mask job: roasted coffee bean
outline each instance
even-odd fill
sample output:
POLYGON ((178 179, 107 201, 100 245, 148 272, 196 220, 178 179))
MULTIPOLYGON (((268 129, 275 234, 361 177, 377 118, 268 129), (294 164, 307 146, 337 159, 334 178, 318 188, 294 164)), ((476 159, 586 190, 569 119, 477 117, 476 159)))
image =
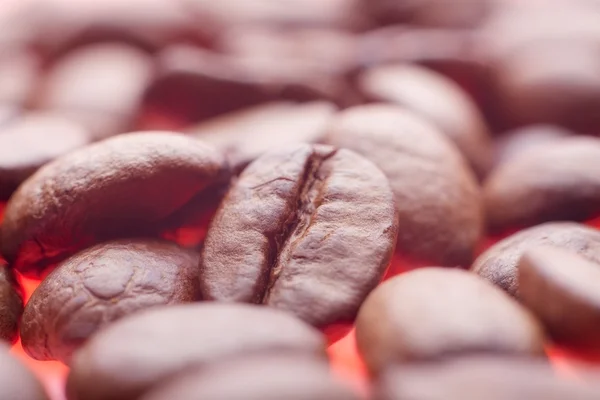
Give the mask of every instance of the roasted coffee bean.
POLYGON ((0 339, 8 342, 12 342, 16 341, 18 334, 18 327, 23 311, 23 302, 21 293, 21 289, 16 279, 12 270, 2 261, 0 264, 0 339))
MULTIPOLYGON (((535 360, 493 357, 485 358, 461 358, 443 363, 405 366, 389 369, 379 381, 375 400, 522 400, 527 399, 546 400, 563 400, 567 399, 588 400, 597 399, 600 394, 600 385, 590 378, 583 381, 578 373, 578 378, 562 377, 551 368, 550 364, 535 360)), ((598 379, 598 371, 592 377, 598 379)))
POLYGON ((290 145, 302 143, 314 143, 322 140, 325 133, 327 125, 337 109, 333 104, 325 102, 314 102, 303 104, 299 104, 288 102, 273 102, 230 113, 210 119, 187 130, 199 139, 211 144, 222 150, 235 170, 241 170, 249 163, 267 151, 290 145))
POLYGON ((28 113, 0 128, 0 198, 7 199, 23 181, 33 174, 40 167, 50 161, 77 148, 90 143, 92 137, 82 126, 62 116, 49 113, 28 113))
POLYGON ((327 100, 343 106, 358 100, 352 96, 352 89, 345 77, 335 74, 327 67, 308 59, 279 58, 275 56, 269 57, 255 57, 251 55, 226 55, 189 46, 180 45, 169 48, 160 53, 158 58, 159 74, 145 93, 145 107, 153 113, 164 114, 179 121, 188 122, 199 121, 229 112, 271 101, 288 100, 304 102, 304 101, 327 100))
POLYGON ((530 125, 505 132, 494 141, 494 164, 495 168, 522 153, 542 146, 549 143, 553 143, 558 140, 569 137, 574 135, 574 133, 566 129, 554 125, 542 124, 530 125))
POLYGON ((84 125, 99 139, 125 132, 130 129, 141 102, 143 93, 152 76, 153 72, 150 56, 138 49, 123 44, 105 43, 88 46, 77 50, 60 59, 50 70, 38 96, 37 103, 40 108, 62 113, 84 125))
POLYGON ((68 363, 72 353, 101 328, 121 318, 144 309, 160 305, 183 303, 198 300, 199 286, 197 278, 199 256, 193 252, 183 249, 172 243, 145 239, 123 239, 97 245, 74 255, 58 266, 41 284, 32 295, 26 306, 21 326, 21 338, 24 350, 33 358, 43 360, 56 359, 68 363))
POLYGON ((491 136, 483 118, 476 105, 461 88, 449 79, 433 71, 422 67, 406 65, 391 65, 373 68, 360 75, 358 84, 362 93, 370 100, 391 102, 406 108, 418 114, 432 123, 452 140, 467 159, 475 172, 481 179, 486 175, 490 166, 491 150, 491 136))
POLYGON ((150 389, 158 387, 166 380, 194 366, 208 366, 215 362, 236 356, 269 352, 311 354, 317 357, 325 357, 325 343, 319 332, 286 313, 268 308, 239 304, 206 303, 201 304, 164 307, 143 312, 126 318, 101 331, 74 355, 68 380, 67 391, 69 399, 104 400, 134 400, 150 389))
POLYGON ((35 54, 24 51, 13 50, 6 51, 0 47, 3 50, 0 54, 0 104, 6 103, 16 105, 21 107, 29 105, 39 80, 40 70, 40 63, 35 54))
POLYGON ((5 212, 4 222, 0 230, 2 253, 16 269, 28 275, 39 276, 52 264, 60 261, 86 247, 106 239, 147 234, 155 231, 190 200, 225 177, 227 170, 224 158, 217 150, 194 139, 168 132, 146 132, 118 136, 74 151, 44 166, 19 187, 8 203, 5 212))
POLYGON ((542 355, 543 351, 544 334, 541 325, 528 311, 500 290, 468 271, 429 267, 414 271, 392 278, 373 291, 361 308, 357 319, 356 330, 358 348, 364 358, 371 373, 378 374, 392 364, 436 360, 461 354, 482 353, 497 353, 519 356, 542 355))
POLYGON ((375 165, 352 151, 325 146, 300 145, 290 148, 265 154, 247 167, 230 189, 215 216, 207 234, 202 255, 200 276, 202 297, 209 300, 232 301, 263 304, 288 311, 314 326, 324 329, 353 321, 361 303, 382 278, 391 259, 398 230, 393 195, 385 176, 375 165))
POLYGON ((46 394, 41 384, 29 370, 20 362, 9 353, 9 348, 4 344, 0 343, 0 386, 2 389, 2 398, 13 400, 48 400, 49 398, 46 394))
POLYGON ((550 222, 523 230, 496 243, 476 259, 472 267, 473 271, 501 288, 513 296, 519 296, 519 286, 517 265, 521 257, 526 251, 538 246, 550 246, 560 248, 574 252, 591 261, 600 263, 600 231, 584 225, 572 222, 550 222))
POLYGON ((587 137, 578 137, 559 140, 520 154, 494 170, 485 183, 484 188, 488 227, 493 232, 500 232, 513 228, 522 228, 553 220, 569 220, 582 221, 600 215, 600 139, 587 137))
POLYGON ((600 297, 596 288, 600 282, 600 264, 593 263, 572 252, 552 247, 539 247, 525 252, 518 265, 519 277, 519 291, 522 302, 530 308, 541 320, 545 325, 548 331, 557 342, 584 351, 600 351, 600 297))
POLYGON ((375 18, 379 23, 384 24, 404 22, 422 25, 446 27, 470 27, 478 25, 488 15, 494 10, 495 0, 454 0, 450 6, 446 0, 362 0, 363 8, 375 18))
POLYGON ((386 174, 394 193, 400 224, 396 254, 417 264, 468 267, 473 259, 475 249, 482 234, 483 224, 483 212, 480 191, 474 176, 453 144, 432 126, 414 115, 396 106, 375 104, 351 108, 337 115, 330 127, 326 141, 332 145, 353 150, 370 159, 386 174))
POLYGON ((360 398, 343 382, 333 376, 326 360, 303 354, 286 355, 280 354, 270 354, 246 357, 219 362, 207 367, 202 367, 183 374, 142 398, 144 400, 158 400, 167 399, 190 400, 204 399, 219 400, 233 399, 260 400, 356 400, 360 398))

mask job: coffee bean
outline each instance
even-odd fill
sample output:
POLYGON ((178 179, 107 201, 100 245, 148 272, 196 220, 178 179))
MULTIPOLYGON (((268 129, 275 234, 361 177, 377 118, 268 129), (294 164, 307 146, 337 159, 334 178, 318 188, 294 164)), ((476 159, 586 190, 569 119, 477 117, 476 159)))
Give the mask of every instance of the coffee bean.
POLYGON ((326 141, 332 145, 353 150, 373 161, 386 175, 393 190, 400 223, 396 253, 414 263, 466 267, 470 265, 483 228, 483 212, 480 192, 475 178, 458 151, 438 130, 416 116, 396 106, 375 104, 352 108, 339 113, 331 124, 326 141))
POLYGON ((150 307, 194 301, 198 299, 198 256, 171 243, 144 239, 124 239, 119 241, 108 242, 86 249, 63 262, 45 279, 32 295, 25 309, 21 326, 21 336, 23 347, 32 358, 43 360, 57 359, 68 364, 71 354, 100 329, 128 315, 150 307))
POLYGON ((314 102, 303 104, 297 104, 289 102, 273 102, 230 113, 208 120, 189 129, 197 138, 213 145, 224 152, 235 170, 240 170, 255 159, 267 151, 299 143, 314 143, 322 140, 328 123, 334 115, 336 108, 333 104, 325 102, 314 102))
POLYGON ((289 312, 314 326, 325 329, 337 324, 352 323, 361 303, 382 278, 391 258, 398 228, 392 192, 384 175, 370 162, 351 151, 327 146, 300 145, 288 149, 267 153, 248 166, 232 186, 216 214, 208 231, 202 255, 200 278, 203 298, 212 300, 246 302, 269 305, 289 312))
POLYGON ((39 80, 40 70, 40 62, 35 54, 29 52, 16 50, 5 50, 3 47, 3 51, 0 55, 0 103, 6 103, 16 105, 22 107, 28 105, 31 100, 39 80))
POLYGON ((26 114, 0 128, 0 198, 7 199, 21 183, 43 165, 52 160, 77 148, 88 144, 91 140, 91 135, 80 125, 61 116, 48 113, 39 112, 26 114))
POLYGON ((257 400, 356 400, 360 398, 342 381, 332 376, 329 365, 325 360, 301 354, 289 355, 271 354, 243 358, 219 362, 207 367, 197 369, 181 375, 141 399, 144 400, 174 399, 183 400, 206 399, 216 400, 234 399, 257 400))
POLYGON ((227 170, 223 156, 213 148, 191 138, 167 132, 159 133, 146 133, 123 135, 100 142, 70 153, 44 166, 20 186, 7 204, 4 222, 0 231, 2 253, 16 269, 28 275, 38 276, 44 273, 51 265, 99 241, 118 237, 135 236, 154 232, 174 214, 195 196, 224 178, 227 170))
POLYGON ((88 46, 77 50, 60 59, 49 71, 36 102, 40 108, 62 113, 84 125, 99 139, 125 132, 129 130, 140 105, 142 95, 152 76, 153 70, 150 57, 140 50, 123 44, 109 43, 88 46))
POLYGON ((2 261, 0 264, 0 339, 8 342, 12 342, 16 341, 18 334, 18 327, 23 311, 23 303, 20 286, 17 281, 12 270, 2 261))
POLYGON ((519 286, 517 266, 520 258, 528 250, 540 246, 549 246, 556 247, 574 252, 593 262, 600 262, 600 232, 581 224, 570 222, 551 222, 525 229, 496 243, 476 259, 472 267, 472 271, 495 284, 513 296, 519 296, 519 286))
POLYGON ((526 227, 553 220, 571 220, 582 221, 600 215, 600 149, 600 139, 586 137, 561 139, 516 156, 495 170, 487 180, 484 186, 484 194, 486 205, 488 227, 493 232, 501 232, 508 229, 526 227))
POLYGON ((574 135, 574 133, 566 129, 554 125, 542 124, 535 124, 515 129, 508 132, 504 132, 501 136, 497 137, 494 143, 494 164, 495 168, 522 153, 542 146, 549 143, 553 143, 558 140, 569 137, 574 135))
POLYGON ((491 154, 491 135, 480 112, 475 104, 461 88, 449 79, 428 69, 416 66, 404 65, 393 65, 373 68, 360 75, 358 85, 367 99, 374 101, 384 101, 394 103, 406 108, 418 114, 432 123, 452 140, 467 159, 473 169, 481 179, 488 173, 491 154))
MULTIPOLYGON (((488 357, 486 358, 461 358, 443 363, 392 368, 383 376, 378 385, 376 400, 482 400, 507 400, 528 399, 561 400, 567 399, 590 400, 597 399, 600 392, 600 385, 590 380, 583 381, 577 373, 578 378, 562 377, 551 368, 550 364, 537 361, 510 358, 488 357)), ((599 379, 596 371, 594 378, 599 379)))
POLYGON ((478 25, 482 20, 494 10, 495 0, 453 0, 451 8, 445 0, 410 0, 406 1, 386 0, 362 0, 363 8, 368 12, 375 17, 378 22, 382 24, 397 23, 410 23, 430 26, 453 27, 470 27, 478 25))
POLYGON ((189 46, 180 45, 167 48, 158 55, 159 74, 145 93, 145 107, 155 113, 164 114, 179 121, 190 122, 199 121, 229 112, 271 101, 288 100, 303 102, 307 101, 326 100, 341 105, 346 105, 357 100, 352 96, 350 83, 342 76, 335 74, 329 69, 308 59, 299 59, 271 57, 260 57, 222 54, 189 46))
POLYGON ((69 399, 102 400, 129 400, 138 398, 150 389, 158 387, 166 380, 194 366, 208 366, 215 362, 236 356, 268 352, 312 354, 318 356, 325 357, 325 344, 320 333, 286 313, 267 308, 240 304, 206 303, 202 304, 173 306, 150 310, 131 316, 119 321, 98 333, 78 352, 74 355, 68 380, 67 389, 69 399))
POLYGON ((466 355, 476 353, 498 353, 517 356, 543 355, 544 334, 541 326, 531 314, 514 300, 492 285, 467 271, 428 267, 403 274, 387 281, 373 291, 361 308, 357 319, 356 330, 358 348, 372 373, 377 374, 394 363, 437 360, 458 355, 466 355))
POLYGON ((2 396, 4 399, 17 400, 48 400, 49 398, 46 394, 41 384, 29 370, 25 366, 9 353, 9 348, 4 344, 0 343, 0 387, 2 387, 2 396))
POLYGON ((518 265, 521 299, 542 321, 554 339, 560 344, 586 351, 596 351, 600 349, 600 298, 597 291, 597 286, 600 282, 600 264, 593 263, 574 253, 562 249, 549 247, 539 247, 527 251, 521 259, 518 265))

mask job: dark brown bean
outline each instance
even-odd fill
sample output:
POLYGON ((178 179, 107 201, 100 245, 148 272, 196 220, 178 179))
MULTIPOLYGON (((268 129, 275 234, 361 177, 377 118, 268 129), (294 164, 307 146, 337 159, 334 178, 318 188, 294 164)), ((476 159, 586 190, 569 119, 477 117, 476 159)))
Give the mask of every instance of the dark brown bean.
POLYGON ((29 275, 40 276, 54 263, 58 262, 80 250, 102 240, 144 234, 155 231, 190 200, 225 177, 227 169, 223 156, 213 148, 193 139, 169 132, 151 133, 146 132, 118 136, 74 151, 44 166, 18 188, 7 205, 3 224, 0 231, 2 252, 17 270, 29 275))
POLYGON ((570 220, 581 221, 600 216, 600 139, 587 137, 565 138, 536 148, 531 151, 522 153, 494 170, 485 183, 484 188, 488 227, 493 232, 501 232, 509 229, 522 228, 553 220, 570 220))
POLYGON ((553 143, 558 140, 569 137, 574 135, 574 133, 566 129, 554 125, 542 124, 535 124, 526 126, 512 130, 508 132, 504 132, 501 136, 497 137, 494 143, 494 166, 495 168, 522 153, 549 143, 553 143))
MULTIPOLYGON (((579 373, 575 379, 557 374, 547 362, 509 358, 488 357, 486 358, 461 358, 443 363, 414 366, 402 366, 390 369, 379 382, 377 391, 376 400, 520 400, 528 399, 549 400, 563 400, 567 399, 590 400, 597 399, 600 394, 600 386, 590 378, 583 381, 579 373)), ((591 373, 592 378, 598 380, 598 372, 591 373)))
POLYGON ((173 306, 150 310, 128 317, 110 326, 96 335, 74 356, 67 386, 68 399, 105 400, 129 400, 138 398, 144 393, 179 373, 195 366, 207 366, 230 357, 268 352, 312 354, 325 357, 325 343, 319 332, 286 313, 268 308, 239 304, 205 303, 201 304, 173 306))
POLYGON ((0 132, 0 198, 7 199, 16 189, 20 184, 42 166, 52 160, 75 149, 83 146, 91 142, 91 135, 80 125, 61 116, 48 113, 28 113, 1 127, 0 132))
POLYGON ((282 147, 302 143, 313 143, 322 141, 327 125, 337 109, 333 104, 325 102, 312 102, 304 104, 299 104, 288 102, 273 102, 226 114, 203 122, 187 130, 199 139, 211 144, 225 153, 234 170, 240 170, 265 152, 282 147))
POLYGON ((57 359, 67 363, 75 350, 81 346, 100 329, 130 314, 155 306, 191 302, 198 299, 199 287, 197 278, 199 256, 172 243, 145 239, 124 239, 96 245, 76 254, 59 265, 35 290, 26 306, 21 326, 21 338, 24 350, 33 358, 41 360, 57 359))
POLYGON ((409 272, 390 279, 373 291, 361 308, 357 319, 356 330, 358 348, 372 373, 378 374, 394 363, 437 360, 458 355, 477 353, 497 353, 519 356, 543 355, 544 336, 542 327, 529 311, 494 286, 467 271, 430 267, 409 272))
POLYGON ((540 247, 526 251, 518 264, 519 277, 519 292, 522 302, 532 310, 541 320, 545 325, 548 331, 558 343, 581 350, 597 352, 600 348, 600 299, 597 288, 600 283, 600 264, 593 263, 574 253, 562 249, 549 247, 540 247))
POLYGON ((145 107, 155 113, 164 114, 179 121, 190 122, 199 121, 229 112, 267 102, 283 100, 302 101, 327 100, 343 106, 357 100, 352 96, 350 84, 345 78, 334 73, 327 67, 308 59, 245 56, 221 54, 193 47, 180 45, 169 48, 160 53, 158 60, 159 74, 145 93, 145 107))
POLYGON ((155 400, 170 399, 187 400, 206 399, 283 400, 356 400, 360 398, 345 383, 333 376, 326 360, 318 359, 311 355, 297 354, 291 355, 272 354, 254 356, 220 362, 182 374, 151 393, 142 397, 142 400, 155 400))
POLYGON ((483 212, 480 191, 474 176, 458 151, 448 139, 427 122, 397 106, 377 104, 351 108, 337 115, 330 127, 326 141, 332 145, 353 150, 373 161, 387 176, 393 190, 400 223, 396 253, 412 263, 468 267, 473 259, 475 249, 481 237, 483 228, 483 212))
POLYGON ((519 286, 517 265, 523 254, 528 250, 538 246, 550 246, 572 251, 593 262, 600 262, 600 231, 581 224, 570 222, 551 222, 525 229, 496 243, 476 259, 472 267, 472 271, 495 284, 513 296, 519 296, 519 286))
POLYGON ((13 342, 17 340, 18 334, 18 327, 23 311, 23 303, 21 289, 14 275, 13 269, 9 269, 5 262, 0 262, 0 339, 9 342, 13 342))
POLYGON ((202 255, 200 278, 203 299, 245 302, 264 304, 288 311, 314 326, 325 329, 333 325, 352 322, 362 301, 381 279, 391 259, 398 228, 392 192, 384 175, 374 164, 351 151, 327 146, 300 145, 287 149, 267 153, 248 166, 233 185, 223 201, 209 228, 202 255))
POLYGON ((482 178, 486 175, 489 169, 492 149, 491 144, 491 136, 483 118, 476 105, 460 87, 449 79, 435 72, 423 67, 407 65, 389 65, 369 69, 360 76, 358 85, 366 98, 372 101, 384 101, 397 104, 418 114, 432 123, 453 141, 466 158, 477 175, 482 178))
POLYGON ((0 386, 2 389, 2 398, 9 400, 48 400, 49 398, 45 392, 41 383, 37 380, 32 372, 28 370, 25 366, 9 353, 9 347, 0 342, 0 386))
POLYGON ((154 74, 150 56, 138 49, 119 43, 105 43, 88 46, 77 50, 60 59, 50 70, 38 96, 37 103, 40 108, 62 113, 84 125, 99 139, 128 131, 132 125, 141 103, 143 92, 154 74))

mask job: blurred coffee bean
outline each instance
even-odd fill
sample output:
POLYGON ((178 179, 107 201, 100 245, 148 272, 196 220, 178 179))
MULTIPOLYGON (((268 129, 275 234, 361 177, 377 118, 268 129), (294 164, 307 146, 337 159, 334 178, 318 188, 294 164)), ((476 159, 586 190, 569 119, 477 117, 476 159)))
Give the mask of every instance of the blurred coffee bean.
POLYGON ((5 51, 0 47, 0 104, 6 103, 21 107, 28 106, 32 99, 40 79, 40 63, 37 57, 32 53, 24 51, 5 51))
POLYGON ((0 343, 0 387, 2 387, 2 397, 8 400, 48 400, 49 398, 42 385, 31 371, 9 352, 9 347, 4 344, 0 343))
POLYGON ((29 41, 49 59, 53 59, 81 46, 102 42, 115 41, 123 42, 147 51, 153 51, 171 42, 193 35, 193 19, 181 6, 180 1, 164 0, 132 0, 124 1, 112 0, 104 1, 35 0, 26 2, 24 10, 15 18, 31 30, 29 41))
POLYGON ((300 104, 289 102, 272 102, 230 113, 210 119, 188 129, 195 137, 220 149, 227 157, 234 170, 239 171, 265 152, 290 145, 304 143, 313 143, 321 141, 325 135, 327 126, 337 109, 333 104, 325 102, 312 102, 300 104))
POLYGON ((525 252, 538 246, 549 246, 556 247, 574 252, 592 262, 600 262, 600 232, 590 227, 572 222, 550 222, 522 230, 496 243, 477 258, 472 267, 472 271, 495 284, 513 296, 519 296, 519 285, 517 265, 520 259, 525 252))
POLYGON ((325 342, 319 332, 288 314, 270 308, 238 304, 214 303, 162 307, 136 314, 120 320, 95 335, 73 358, 67 385, 68 398, 92 400, 125 400, 136 399, 176 375, 196 366, 206 367, 229 358, 276 352, 280 354, 303 354, 325 358, 325 342))
POLYGON ((547 123, 559 125, 578 131, 597 132, 600 128, 600 117, 597 112, 600 104, 600 37, 596 40, 545 39, 528 43, 511 52, 494 65, 494 77, 498 111, 505 126, 515 126, 538 123, 547 123))
POLYGON ((198 368, 182 374, 141 398, 143 400, 158 400, 167 399, 190 400, 204 399, 219 400, 232 399, 261 400, 358 400, 360 397, 352 391, 346 383, 333 375, 326 360, 303 354, 270 354, 243 357, 217 362, 213 365, 198 368))
POLYGON ((491 150, 491 136, 483 118, 472 99, 457 85, 448 78, 422 67, 407 65, 393 65, 378 67, 368 70, 358 78, 358 84, 361 92, 370 101, 385 101, 397 104, 414 112, 433 123, 440 131, 448 136, 457 146, 465 156, 478 176, 482 179, 486 174, 490 166, 491 150))
POLYGON ((582 221, 600 216, 600 139, 589 137, 574 137, 561 139, 520 153, 493 171, 486 181, 484 187, 488 228, 495 233, 517 228, 522 228, 553 220, 569 220, 582 221))
POLYGON ((16 119, 20 112, 19 108, 11 104, 0 104, 0 128, 4 127, 16 119))
POLYGON ((597 380, 600 376, 598 371, 590 372, 591 377, 583 381, 577 373, 577 378, 562 377, 553 370, 550 364, 537 360, 490 357, 460 358, 442 363, 404 366, 398 366, 387 371, 378 382, 375 399, 380 400, 523 400, 563 400, 567 399, 588 400, 597 399, 600 394, 600 386, 597 380))
POLYGON ((98 139, 128 131, 139 108, 143 92, 150 81, 153 73, 151 58, 142 51, 124 44, 110 43, 88 46, 73 52, 58 61, 49 71, 37 99, 37 104, 40 108, 63 114, 85 126, 98 139))
POLYGON ((23 303, 21 289, 15 277, 13 270, 8 267, 4 261, 0 261, 0 341, 13 342, 17 340, 18 334, 18 327, 23 311, 23 303))
POLYGON ((351 108, 338 114, 329 126, 326 142, 338 147, 351 149, 373 161, 386 175, 394 193, 396 208, 399 214, 399 230, 396 254, 418 264, 468 267, 472 261, 476 247, 483 233, 483 206, 479 188, 474 175, 457 149, 444 135, 427 122, 397 106, 384 104, 373 104, 351 108))
POLYGON ((514 300, 488 282, 467 271, 428 267, 399 275, 385 282, 372 292, 362 306, 357 319, 356 328, 357 345, 371 373, 378 374, 394 363, 405 363, 434 360, 474 353, 486 353, 522 356, 535 356, 543 354, 544 335, 542 327, 529 311, 522 307, 514 300))
POLYGON ((453 0, 450 5, 447 0, 362 0, 363 9, 377 20, 380 24, 401 23, 410 23, 420 25, 448 27, 472 27, 477 25, 494 10, 497 0, 453 0))
POLYGON ((91 135, 80 125, 64 117, 50 113, 34 112, 18 117, 0 128, 0 199, 7 199, 16 189, 19 185, 43 165, 75 149, 90 143, 91 135))
POLYGON ((598 352, 600 348, 600 297, 597 289, 600 284, 600 264, 591 262, 573 252, 551 247, 539 247, 527 251, 520 260, 518 266, 520 287, 519 291, 522 302, 528 307, 540 318, 555 341, 562 345, 588 352, 598 352))
POLYGON ((560 140, 574 135, 574 133, 566 129, 554 125, 544 124, 537 124, 533 125, 529 125, 503 133, 494 140, 494 168, 498 168, 499 165, 503 164, 525 152, 542 147, 546 144, 553 143, 560 140))
POLYGON ((198 269, 199 255, 195 252, 183 249, 173 243, 147 239, 123 239, 94 246, 74 255, 61 264, 36 288, 26 306, 21 326, 21 338, 24 350, 32 357, 39 360, 58 360, 68 363, 73 353, 99 330, 130 314, 161 305, 185 303, 197 300, 199 295, 198 269))
POLYGON ((145 96, 145 103, 150 110, 187 122, 199 121, 225 113, 266 102, 281 100, 307 101, 328 100, 342 105, 357 100, 350 96, 351 90, 349 83, 344 78, 318 66, 310 60, 282 59, 269 57, 231 56, 216 53, 188 46, 176 46, 168 49, 161 53, 159 59, 159 75, 150 86, 145 96))
POLYGON ((213 147, 188 137, 170 132, 139 132, 119 136, 93 144, 72 152, 45 165, 20 186, 6 206, 3 225, 0 229, 2 253, 16 270, 32 276, 43 276, 56 263, 89 246, 105 240, 114 238, 156 235, 177 211, 203 192, 210 195, 215 185, 220 185, 229 178, 229 169, 223 155, 213 147))
POLYGON ((247 27, 264 26, 278 28, 338 28, 350 30, 362 30, 370 26, 370 21, 359 8, 360 0, 290 0, 283 2, 275 0, 245 0, 241 2, 237 0, 224 0, 217 2, 210 0, 181 0, 183 4, 198 22, 196 29, 204 36, 210 38, 217 38, 229 29, 236 27, 247 27))

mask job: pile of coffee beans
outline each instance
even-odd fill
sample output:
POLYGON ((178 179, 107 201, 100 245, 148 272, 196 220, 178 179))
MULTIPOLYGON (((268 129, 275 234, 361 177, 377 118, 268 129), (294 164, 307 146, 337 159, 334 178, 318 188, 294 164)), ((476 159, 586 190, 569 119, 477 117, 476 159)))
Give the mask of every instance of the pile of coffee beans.
POLYGON ((29 357, 42 361, 57 360, 70 367, 64 390, 66 400, 433 400, 600 400, 600 370, 587 361, 600 358, 600 0, 136 0, 122 1, 30 0, 0 7, 0 199, 3 211, 0 232, 0 343, 0 398, 20 400, 51 399, 35 376, 8 353, 18 340, 29 357), (329 365, 328 346, 354 338, 369 388, 364 392, 329 365), (555 368, 551 354, 558 349, 574 357, 569 375, 555 368), (33 280, 38 288, 26 294, 22 282, 33 280))

